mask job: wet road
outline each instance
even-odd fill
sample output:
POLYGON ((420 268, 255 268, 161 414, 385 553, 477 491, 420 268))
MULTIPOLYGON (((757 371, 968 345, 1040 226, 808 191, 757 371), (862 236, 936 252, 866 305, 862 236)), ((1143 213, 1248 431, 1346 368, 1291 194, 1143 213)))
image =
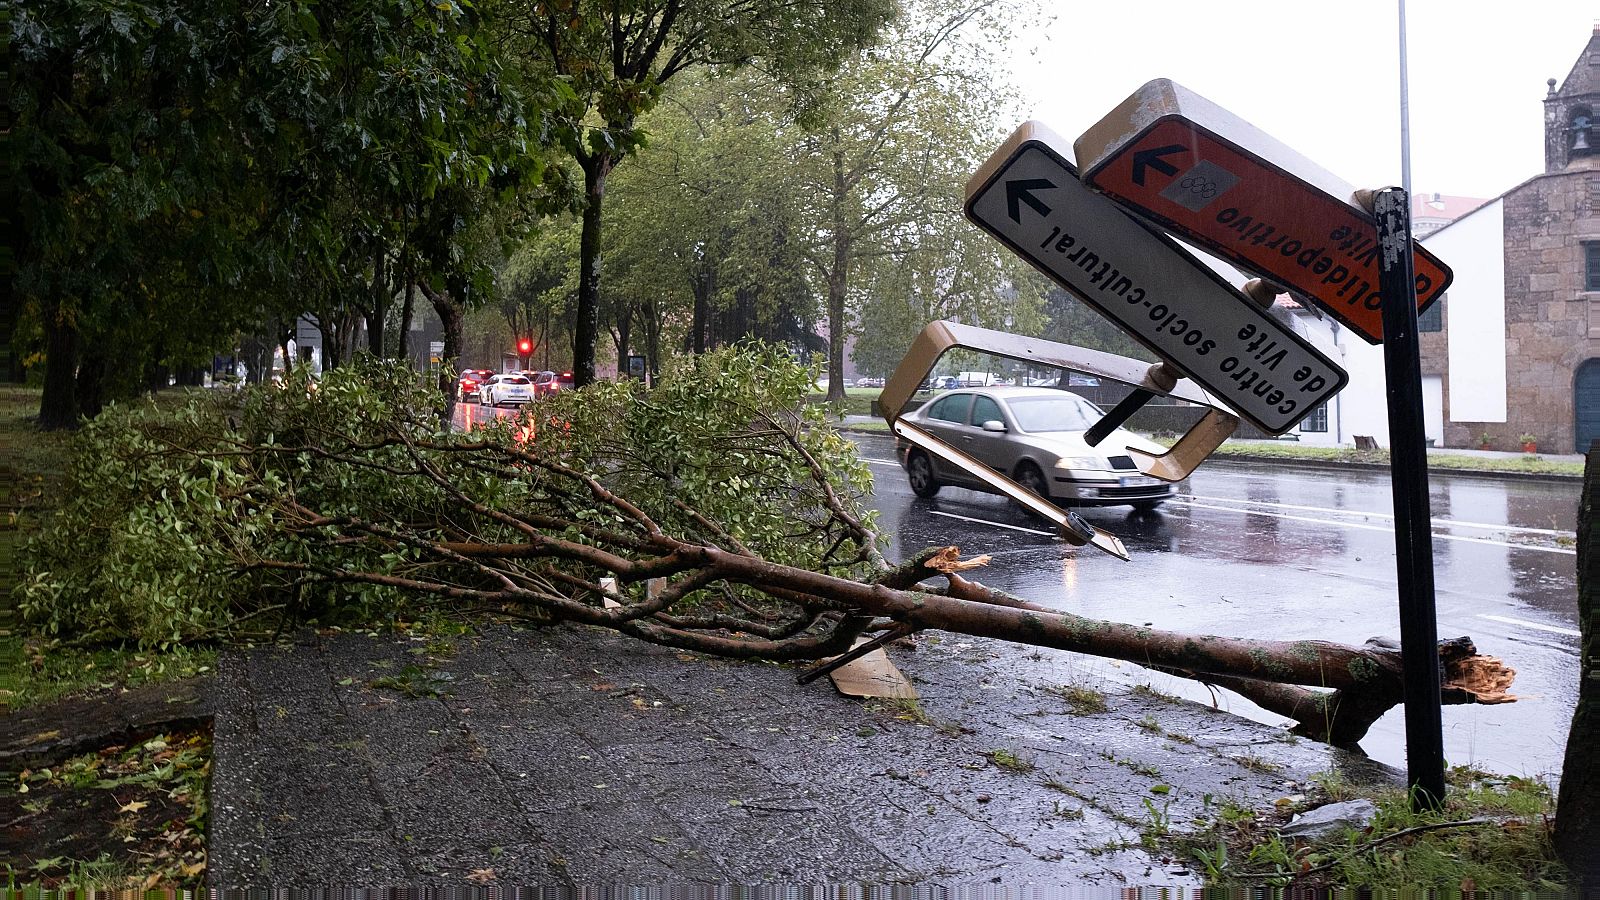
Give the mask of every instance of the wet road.
MULTIPOLYGON (((1080 510, 1087 520, 1122 537, 1133 557, 1129 562, 1059 541, 1000 498, 950 487, 930 501, 911 494, 888 437, 856 433, 853 437, 875 474, 875 503, 892 558, 932 545, 958 544, 966 555, 994 555, 983 581, 1036 602, 1087 616, 1180 630, 1272 639, 1319 639, 1358 644, 1373 636, 1399 637, 1390 491, 1386 472, 1274 468, 1222 461, 1207 462, 1156 514, 1134 514, 1127 506, 1080 510)), ((1578 646, 1574 535, 1579 483, 1484 479, 1430 473, 1439 635, 1472 637, 1481 653, 1498 657, 1516 670, 1516 703, 1493 706, 1446 706, 1443 712, 1447 761, 1514 774, 1558 773, 1577 688, 1578 646)), ((1127 683, 1143 683, 1199 701, 1212 702, 1213 694, 1193 682, 1110 661, 1074 656, 1078 670, 1127 683)), ((1376 724, 1361 746, 1375 759, 1404 768, 1403 713, 1398 706, 1376 724)), ((1273 724, 1287 721, 1225 691, 1216 700, 1233 712, 1273 724)), ((467 404, 457 406, 457 427, 515 412, 467 404)))
MULTIPOLYGON (((915 498, 895 460, 891 438, 853 435, 876 476, 876 504, 894 557, 930 545, 958 544, 966 555, 989 553, 996 558, 982 580, 1045 605, 1088 616, 1166 628, 1275 639, 1323 639, 1350 643, 1399 634, 1389 482, 1386 472, 1285 469, 1212 461, 1192 477, 1179 497, 1152 514, 1134 514, 1126 506, 1082 510, 1087 520, 1122 537, 1133 557, 1129 562, 1056 540, 1000 498, 950 487, 931 501, 915 498)), ((1481 652, 1498 657, 1517 670, 1513 705, 1444 707, 1447 761, 1516 774, 1557 773, 1578 685, 1574 530, 1579 484, 1454 477, 1435 472, 1430 476, 1440 637, 1470 635, 1481 652)), ((1168 692, 1210 702, 1206 687, 1125 664, 1083 658, 1080 665, 1112 680, 1149 683, 1168 692)), ((1403 713, 1398 707, 1378 722, 1362 746, 1371 756, 1403 768, 1403 713)), ((1264 721, 1286 722, 1231 693, 1219 698, 1224 708, 1264 721)))

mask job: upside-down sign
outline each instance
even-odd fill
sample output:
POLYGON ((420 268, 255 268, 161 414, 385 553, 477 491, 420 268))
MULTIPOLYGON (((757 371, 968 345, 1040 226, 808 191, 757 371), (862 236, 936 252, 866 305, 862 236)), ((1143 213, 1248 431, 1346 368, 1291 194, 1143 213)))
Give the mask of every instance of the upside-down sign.
POLYGON ((1064 156, 1064 141, 1036 121, 1021 125, 968 182, 966 211, 969 218, 1249 421, 1273 435, 1288 430, 1345 386, 1347 374, 1291 328, 1270 315, 1171 239, 1083 185, 1064 156))
MULTIPOLYGON (((1381 343, 1383 336, 1378 271, 1378 238, 1375 218, 1352 200, 1355 189, 1236 116, 1167 79, 1158 79, 1145 85, 1075 141, 1075 155, 1084 169, 1084 181, 1128 208, 1196 243, 1309 299, 1370 342, 1381 343)), ((1416 294, 1419 311, 1443 295, 1452 278, 1450 270, 1422 246, 1413 241, 1416 294)))

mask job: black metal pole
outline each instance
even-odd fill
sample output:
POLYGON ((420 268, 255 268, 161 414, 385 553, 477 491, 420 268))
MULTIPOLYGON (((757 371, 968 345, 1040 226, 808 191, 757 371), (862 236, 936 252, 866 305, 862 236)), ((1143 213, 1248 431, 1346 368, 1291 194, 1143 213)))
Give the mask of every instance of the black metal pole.
POLYGON ((1415 809, 1440 807, 1445 794, 1440 675, 1432 552, 1431 517, 1428 487, 1414 272, 1408 194, 1401 188, 1387 188, 1374 193, 1374 210, 1378 223, 1380 283, 1396 544, 1408 780, 1415 809))

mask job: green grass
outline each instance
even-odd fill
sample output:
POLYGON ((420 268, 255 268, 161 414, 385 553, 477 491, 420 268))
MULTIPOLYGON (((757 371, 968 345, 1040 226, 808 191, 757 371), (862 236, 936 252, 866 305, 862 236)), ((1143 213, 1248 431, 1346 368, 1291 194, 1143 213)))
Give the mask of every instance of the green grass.
POLYGON ((1553 851, 1549 829, 1555 803, 1549 786, 1538 779, 1498 776, 1459 767, 1449 772, 1449 788, 1443 810, 1414 813, 1404 790, 1388 790, 1373 798, 1379 809, 1369 832, 1352 829, 1315 845, 1283 840, 1274 828, 1252 815, 1219 815, 1210 830, 1174 840, 1179 855, 1196 862, 1212 884, 1237 888, 1294 884, 1298 888, 1370 887, 1383 892, 1401 888, 1456 892, 1471 884, 1477 891, 1559 890, 1566 876, 1553 851), (1465 824, 1480 818, 1487 822, 1465 824))
MULTIPOLYGON (((1257 442, 1229 441, 1212 454, 1217 458, 1258 458, 1311 460, 1338 463, 1365 463, 1389 465, 1388 450, 1357 450, 1348 448, 1303 446, 1292 442, 1257 442)), ((1489 458, 1441 453, 1427 455, 1428 464, 1431 469, 1446 470, 1500 472, 1548 475, 1582 476, 1583 463, 1552 460, 1533 455, 1510 458, 1489 458)), ((1162 443, 1171 445, 1172 439, 1162 439, 1162 443)))

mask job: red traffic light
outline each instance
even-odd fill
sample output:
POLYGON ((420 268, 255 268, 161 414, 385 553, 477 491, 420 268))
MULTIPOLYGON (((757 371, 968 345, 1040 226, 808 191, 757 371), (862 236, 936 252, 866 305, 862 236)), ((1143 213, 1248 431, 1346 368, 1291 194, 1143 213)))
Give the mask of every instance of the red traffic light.
POLYGON ((531 340, 524 338, 519 341, 518 346, 519 352, 525 355, 532 352, 532 344, 531 340))

